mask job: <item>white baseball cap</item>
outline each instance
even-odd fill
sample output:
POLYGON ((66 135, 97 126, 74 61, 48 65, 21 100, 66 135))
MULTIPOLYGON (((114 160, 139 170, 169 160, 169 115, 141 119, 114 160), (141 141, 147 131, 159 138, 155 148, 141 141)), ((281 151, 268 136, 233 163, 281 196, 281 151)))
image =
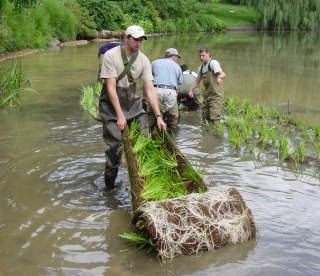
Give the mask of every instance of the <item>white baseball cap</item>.
POLYGON ((135 25, 131 25, 133 26, 129 26, 125 32, 125 35, 130 35, 135 38, 139 38, 142 37, 146 40, 147 40, 147 36, 146 36, 142 27, 135 25))

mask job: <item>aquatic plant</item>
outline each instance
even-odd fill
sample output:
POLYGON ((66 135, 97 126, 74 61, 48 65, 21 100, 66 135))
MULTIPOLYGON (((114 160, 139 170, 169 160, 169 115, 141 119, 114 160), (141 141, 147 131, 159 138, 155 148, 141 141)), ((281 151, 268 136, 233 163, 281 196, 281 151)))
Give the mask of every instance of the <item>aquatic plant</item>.
MULTIPOLYGON (((320 126, 314 127, 310 127, 300 119, 294 119, 293 114, 281 113, 275 108, 260 104, 254 104, 248 99, 241 100, 237 97, 226 97, 224 103, 223 108, 224 118, 218 124, 213 124, 205 120, 203 124, 207 131, 213 131, 218 134, 221 138, 227 138, 231 146, 249 152, 259 158, 265 152, 270 160, 275 160, 279 163, 292 163, 297 170, 300 164, 311 165, 316 163, 309 162, 320 158, 320 142, 318 140, 320 136, 320 126)), ((80 100, 81 105, 98 120, 98 100, 101 88, 101 84, 99 83, 95 86, 82 86, 83 95, 80 100)), ((146 147, 143 143, 144 137, 140 137, 141 141, 136 144, 134 150, 139 151, 138 147, 144 147, 148 148, 150 146, 159 147, 159 142, 153 141, 154 145, 151 144, 146 147)), ((132 140, 136 140, 139 132, 135 129, 133 124, 129 130, 132 140)), ((146 150, 143 158, 147 158, 149 154, 146 150)), ((139 160, 143 162, 142 156, 139 156, 139 160)))
POLYGON ((228 133, 228 136, 229 142, 237 148, 240 148, 241 144, 242 146, 242 142, 243 140, 241 134, 240 136, 238 130, 236 128, 232 128, 228 133))
POLYGON ((20 100, 22 92, 27 91, 31 91, 35 92, 36 91, 30 88, 30 81, 25 78, 25 74, 22 69, 21 62, 14 59, 11 65, 6 67, 0 71, 0 107, 8 105, 12 106, 13 105, 20 104, 20 100))
POLYGON ((313 128, 313 130, 315 134, 316 137, 320 137, 320 126, 317 126, 313 128))
POLYGON ((239 98, 237 97, 227 97, 224 104, 225 106, 225 111, 231 116, 236 116, 238 112, 238 108, 239 98))
POLYGON ((153 248, 152 249, 152 244, 149 238, 140 233, 132 232, 123 232, 125 233, 118 235, 121 237, 129 241, 134 245, 136 246, 137 250, 141 249, 145 247, 148 248, 148 252, 150 252, 153 248))
POLYGON ((225 127, 223 123, 219 122, 216 126, 216 130, 219 136, 222 136, 224 132, 224 129, 225 127))
MULTIPOLYGON (((185 174, 183 180, 177 170, 178 164, 175 158, 163 145, 161 141, 144 135, 144 133, 138 131, 137 125, 136 121, 133 121, 129 129, 129 135, 133 142, 132 152, 136 154, 139 165, 138 175, 143 178, 145 183, 142 189, 141 194, 144 201, 157 200, 177 197, 186 194, 186 182, 191 180, 186 178, 188 174, 185 174)), ((198 174, 198 180, 200 179, 200 175, 198 174)), ((195 179, 194 174, 192 179, 195 179)))
MULTIPOLYGON (((241 100, 237 97, 226 97, 223 110, 225 119, 220 123, 225 126, 223 130, 228 138, 228 142, 235 147, 244 149, 259 157, 263 152, 268 153, 268 156, 276 155, 279 163, 285 162, 290 163, 298 170, 301 163, 305 166, 307 161, 318 159, 320 155, 320 143, 315 140, 320 136, 320 127, 310 127, 300 119, 295 119, 289 114, 281 114, 276 108, 270 108, 265 105, 259 104, 253 104, 250 100, 246 99, 241 100), (247 145, 243 148, 243 143, 247 145)), ((220 132, 221 133, 222 126, 219 126, 220 132)))
POLYGON ((298 159, 299 163, 302 162, 306 161, 305 160, 306 152, 306 148, 305 141, 303 140, 301 140, 296 150, 298 154, 298 159))
POLYGON ((94 85, 83 85, 81 88, 82 95, 80 97, 80 105, 87 111, 96 119, 100 118, 99 117, 98 111, 99 101, 99 96, 101 92, 102 86, 101 82, 98 82, 94 85))
POLYGON ((281 138, 279 142, 279 159, 282 161, 287 160, 289 158, 290 154, 290 146, 289 141, 285 134, 281 137, 281 138))

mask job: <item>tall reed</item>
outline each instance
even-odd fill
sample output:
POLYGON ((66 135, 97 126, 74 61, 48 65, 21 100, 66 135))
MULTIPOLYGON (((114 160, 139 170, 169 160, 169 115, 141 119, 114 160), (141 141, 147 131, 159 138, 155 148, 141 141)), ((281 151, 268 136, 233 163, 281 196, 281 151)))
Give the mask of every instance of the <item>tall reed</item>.
POLYGON ((8 105, 12 106, 13 105, 20 104, 20 99, 23 91, 35 91, 30 88, 30 81, 25 78, 25 74, 23 70, 22 71, 21 61, 13 60, 12 65, 4 68, 0 73, 0 107, 8 105))

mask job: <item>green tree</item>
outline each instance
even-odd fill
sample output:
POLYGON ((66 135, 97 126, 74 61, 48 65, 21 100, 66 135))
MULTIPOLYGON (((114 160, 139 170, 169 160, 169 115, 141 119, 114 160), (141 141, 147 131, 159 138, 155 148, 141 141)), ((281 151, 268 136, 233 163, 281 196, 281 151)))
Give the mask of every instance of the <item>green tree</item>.
POLYGON ((97 26, 95 22, 93 17, 89 14, 89 12, 85 7, 81 6, 77 0, 64 0, 64 2, 65 6, 69 8, 76 17, 78 19, 78 23, 76 29, 77 38, 92 38, 96 36, 96 31, 97 26))
POLYGON ((264 29, 285 30, 315 30, 319 29, 320 23, 320 0, 297 0, 293 1, 289 0, 240 0, 240 4, 253 5, 261 15, 261 16, 258 22, 259 27, 264 29))
MULTIPOLYGON (((96 24, 97 30, 107 29, 111 30, 115 30, 119 28, 121 24, 124 20, 124 13, 120 6, 119 1, 97 0, 77 0, 81 6, 86 8, 96 24)), ((128 1, 129 3, 132 1, 128 1)))
MULTIPOLYGON (((9 1, 13 4, 14 4, 15 8, 20 9, 28 8, 32 6, 33 4, 37 2, 37 0, 13 0, 9 1)), ((1 3, 0 5, 1 7, 1 3)))

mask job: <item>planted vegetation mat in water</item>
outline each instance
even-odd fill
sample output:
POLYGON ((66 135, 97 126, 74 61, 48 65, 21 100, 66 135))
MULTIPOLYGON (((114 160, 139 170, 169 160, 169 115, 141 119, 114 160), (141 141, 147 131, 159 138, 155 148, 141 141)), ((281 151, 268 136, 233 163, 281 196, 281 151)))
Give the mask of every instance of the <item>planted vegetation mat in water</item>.
MULTIPOLYGON (((226 244, 233 244, 239 242, 245 242, 256 235, 256 228, 251 211, 246 205, 239 192, 234 188, 224 191, 208 191, 203 179, 174 144, 167 133, 163 131, 154 132, 151 137, 147 137, 137 130, 137 125, 133 124, 124 133, 123 145, 128 167, 131 188, 133 217, 132 222, 145 241, 149 241, 151 247, 157 251, 160 258, 164 260, 171 259, 176 256, 187 254, 195 254, 201 251, 211 250, 226 244)), ((130 239, 130 235, 126 234, 121 236, 130 239)), ((138 239, 140 243, 142 239, 138 239)))
POLYGON ((195 192, 205 192, 207 188, 201 176, 193 167, 174 144, 165 131, 157 131, 153 132, 151 137, 146 137, 143 133, 139 131, 136 122, 131 124, 130 129, 126 129, 123 134, 123 144, 124 152, 126 157, 131 185, 132 203, 132 208, 134 212, 143 202, 152 201, 176 197, 189 194, 195 192))

